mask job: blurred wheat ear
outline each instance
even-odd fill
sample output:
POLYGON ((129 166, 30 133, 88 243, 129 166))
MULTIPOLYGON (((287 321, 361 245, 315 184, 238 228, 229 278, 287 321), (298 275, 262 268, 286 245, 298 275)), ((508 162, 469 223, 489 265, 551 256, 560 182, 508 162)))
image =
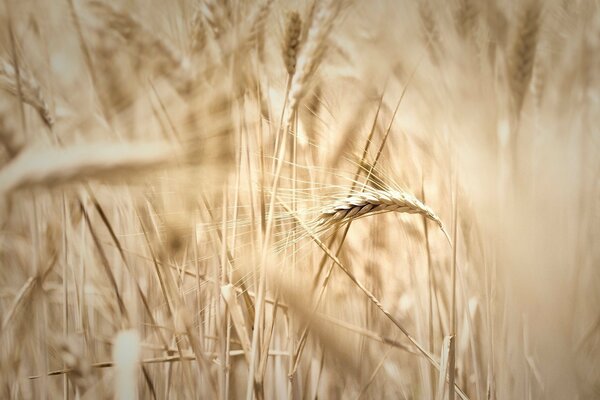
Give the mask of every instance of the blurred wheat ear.
POLYGON ((19 65, 18 77, 14 64, 4 60, 0 60, 0 88, 5 90, 18 98, 22 95, 22 101, 35 109, 45 124, 50 128, 54 125, 54 116, 50 109, 49 102, 43 92, 40 85, 35 79, 32 74, 19 65))

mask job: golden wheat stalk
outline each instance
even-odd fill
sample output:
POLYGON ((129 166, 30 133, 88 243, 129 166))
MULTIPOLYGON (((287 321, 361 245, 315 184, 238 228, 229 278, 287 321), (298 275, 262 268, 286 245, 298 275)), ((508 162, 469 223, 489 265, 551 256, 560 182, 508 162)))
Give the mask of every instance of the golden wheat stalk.
POLYGON ((322 210, 316 223, 317 227, 324 229, 348 222, 351 220, 356 219, 377 213, 390 212, 395 212, 415 214, 420 214, 433 221, 437 224, 448 238, 448 235, 440 218, 436 215, 432 209, 424 204, 414 196, 408 193, 396 190, 390 190, 368 189, 367 191, 359 192, 345 198, 336 201, 322 210))
POLYGON ((15 96, 22 96, 22 101, 31 106, 36 110, 44 122, 48 127, 52 127, 54 123, 54 118, 44 95, 39 84, 33 76, 33 75, 21 66, 19 67, 20 93, 19 93, 16 70, 13 64, 5 60, 0 60, 0 88, 5 90, 15 96))

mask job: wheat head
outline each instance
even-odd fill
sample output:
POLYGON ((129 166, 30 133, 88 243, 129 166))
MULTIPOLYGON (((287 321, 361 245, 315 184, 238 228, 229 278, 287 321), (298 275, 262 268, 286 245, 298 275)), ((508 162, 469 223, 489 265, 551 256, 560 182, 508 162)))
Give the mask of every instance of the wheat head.
POLYGON ((0 87, 15 96, 22 96, 22 101, 31 106, 36 110, 44 122, 48 127, 52 127, 54 123, 54 118, 47 101, 43 93, 39 84, 33 76, 33 75, 21 66, 19 69, 19 76, 21 93, 19 95, 19 89, 17 81, 17 74, 13 64, 5 60, 0 60, 0 87))
POLYGON ((363 192, 359 192, 347 197, 336 201, 322 210, 317 220, 317 226, 324 229, 351 221, 351 220, 382 212, 395 212, 415 214, 419 214, 435 222, 440 228, 446 236, 448 236, 441 220, 434 212, 431 208, 427 206, 411 194, 397 190, 389 190, 369 189, 363 192))

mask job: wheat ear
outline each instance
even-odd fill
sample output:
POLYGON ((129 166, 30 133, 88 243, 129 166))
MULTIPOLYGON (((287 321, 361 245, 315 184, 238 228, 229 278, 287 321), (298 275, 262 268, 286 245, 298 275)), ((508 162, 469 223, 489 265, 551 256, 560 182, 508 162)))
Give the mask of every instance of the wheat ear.
POLYGON ((155 35, 151 29, 146 27, 143 23, 128 13, 119 10, 106 3, 98 1, 92 1, 90 5, 97 15, 101 17, 109 29, 114 30, 128 42, 128 44, 135 48, 136 52, 149 60, 154 60, 157 64, 153 66, 155 71, 168 77, 172 80, 177 89, 185 90, 190 83, 188 79, 190 68, 189 60, 182 56, 179 51, 172 46, 169 42, 155 35))
POLYGON ((518 115, 522 107, 527 88, 530 82, 532 74, 537 44, 537 40, 540 24, 541 7, 538 0, 532 0, 527 3, 519 20, 515 38, 509 54, 508 65, 508 78, 513 102, 514 112, 518 115))
POLYGON ((423 34, 431 60, 436 65, 439 63, 441 46, 440 41, 440 36, 434 14, 431 8, 431 5, 428 0, 424 0, 419 3, 419 14, 421 22, 423 34))
POLYGON ((229 26, 228 26, 230 22, 228 16, 230 12, 227 8, 228 6, 227 2, 220 2, 216 0, 207 0, 202 2, 201 2, 199 10, 204 17, 214 37, 214 39, 218 41, 229 26))
POLYGON ((414 196, 408 193, 396 190, 381 190, 369 188, 362 192, 358 192, 348 197, 341 199, 326 207, 322 210, 316 224, 318 228, 326 229, 330 227, 372 214, 386 212, 396 212, 422 215, 436 223, 447 237, 449 237, 440 218, 434 213, 432 209, 424 204, 414 196))
POLYGON ((477 26, 477 20, 478 14, 477 3, 470 0, 460 0, 458 7, 455 14, 455 18, 456 28, 459 35, 462 39, 468 39, 470 35, 474 35, 474 32, 477 26))
POLYGON ((289 75, 292 77, 296 69, 296 66, 298 51, 300 44, 300 39, 302 23, 301 18, 298 12, 294 11, 289 13, 287 21, 285 37, 282 49, 282 55, 286 69, 289 75))
MULTIPOLYGON (((54 123, 54 118, 39 84, 33 76, 33 75, 21 66, 19 69, 19 76, 20 80, 22 101, 31 106, 36 110, 44 122, 48 127, 52 127, 54 123)), ((15 96, 19 96, 16 72, 13 64, 4 60, 0 60, 0 87, 15 96)))
POLYGON ((335 19, 341 8, 341 2, 336 0, 330 0, 321 4, 315 12, 306 36, 306 40, 298 56, 295 73, 293 75, 288 96, 288 106, 286 122, 288 126, 291 124, 294 114, 297 109, 299 104, 306 92, 307 84, 310 77, 316 69, 323 55, 325 47, 325 41, 333 26, 335 19))
POLYGON ((192 19, 190 32, 191 40, 190 46, 191 54, 194 56, 200 55, 204 49, 207 43, 206 26, 203 16, 199 10, 196 10, 192 19))

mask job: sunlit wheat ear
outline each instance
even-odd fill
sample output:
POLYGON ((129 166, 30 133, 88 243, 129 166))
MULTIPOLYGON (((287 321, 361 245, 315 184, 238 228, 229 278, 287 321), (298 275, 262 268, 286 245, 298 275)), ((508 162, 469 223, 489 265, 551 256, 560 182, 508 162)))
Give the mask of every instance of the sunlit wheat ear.
POLYGON ((369 189, 368 191, 356 193, 348 197, 336 201, 322 210, 316 222, 317 230, 326 229, 338 225, 363 217, 377 213, 388 212, 396 212, 422 215, 438 224, 438 225, 449 241, 449 237, 440 218, 428 207, 411 194, 395 190, 385 190, 369 189))
POLYGON ((44 122, 48 127, 52 127, 54 123, 54 117, 49 107, 48 102, 42 92, 40 85, 30 73, 20 65, 19 72, 20 94, 17 79, 17 73, 13 64, 4 60, 0 60, 0 88, 5 90, 17 97, 22 96, 22 101, 31 106, 36 110, 44 122))

